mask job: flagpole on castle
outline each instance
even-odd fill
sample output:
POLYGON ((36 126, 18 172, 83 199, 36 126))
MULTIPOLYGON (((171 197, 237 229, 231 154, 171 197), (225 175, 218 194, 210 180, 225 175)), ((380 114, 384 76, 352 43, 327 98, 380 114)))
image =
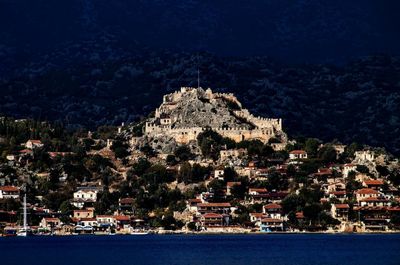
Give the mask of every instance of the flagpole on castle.
POLYGON ((198 67, 197 76, 197 86, 199 90, 200 87, 200 72, 198 67))

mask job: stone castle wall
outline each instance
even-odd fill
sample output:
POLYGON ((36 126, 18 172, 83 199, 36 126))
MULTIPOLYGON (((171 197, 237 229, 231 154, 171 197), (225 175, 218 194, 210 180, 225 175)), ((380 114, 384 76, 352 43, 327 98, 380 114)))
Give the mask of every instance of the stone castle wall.
MULTIPOLYGON (((212 100, 219 98, 223 98, 236 103, 241 107, 241 104, 233 94, 229 93, 213 93, 211 89, 206 90, 187 87, 182 87, 181 90, 164 96, 162 105, 156 109, 155 118, 160 119, 160 123, 147 122, 144 129, 146 135, 166 135, 174 138, 178 143, 185 144, 191 141, 197 140, 197 136, 207 128, 196 127, 184 128, 172 128, 172 123, 177 120, 173 117, 160 117, 164 114, 167 114, 176 107, 176 103, 183 98, 183 94, 188 93, 193 93, 200 97, 212 100)), ((235 116, 242 118, 255 125, 256 128, 251 130, 249 129, 239 127, 235 128, 210 128, 224 137, 228 137, 237 142, 244 140, 258 139, 266 143, 270 138, 275 137, 277 131, 282 131, 282 119, 271 119, 253 116, 247 109, 234 111, 235 116)))
MULTIPOLYGON (((191 141, 197 140, 197 136, 208 128, 195 127, 181 128, 172 128, 171 125, 157 125, 147 122, 145 128, 145 133, 149 135, 167 135, 175 139, 178 143, 185 144, 191 141)), ((239 142, 245 140, 259 139, 263 142, 267 142, 271 138, 275 137, 275 130, 272 128, 259 128, 251 130, 244 128, 237 127, 239 128, 210 128, 214 131, 218 133, 224 137, 230 138, 236 142, 239 142)))

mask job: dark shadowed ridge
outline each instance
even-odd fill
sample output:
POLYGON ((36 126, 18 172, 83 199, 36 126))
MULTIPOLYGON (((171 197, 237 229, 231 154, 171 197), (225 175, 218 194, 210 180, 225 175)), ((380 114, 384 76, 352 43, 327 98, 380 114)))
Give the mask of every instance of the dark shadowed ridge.
POLYGON ((89 127, 135 121, 152 111, 161 101, 162 95, 183 86, 197 85, 197 67, 200 66, 202 87, 209 86, 216 90, 234 92, 251 112, 269 117, 282 117, 290 135, 307 135, 329 140, 336 138, 345 142, 357 141, 378 146, 382 145, 394 152, 400 151, 400 129, 399 58, 393 55, 398 55, 400 38, 398 31, 397 1, 331 1, 322 3, 316 0, 304 1, 237 1, 207 1, 62 0, 56 1, 0 0, 0 113, 17 117, 32 117, 51 120, 60 120, 72 127, 81 126, 89 127), (390 54, 393 56, 375 55, 380 53, 390 54), (199 49, 208 53, 198 53, 199 49))
POLYGON ((400 45, 400 39, 397 26, 400 22, 396 12, 399 5, 396 1, 337 1, 297 0, 271 0, 267 1, 253 0, 246 1, 232 0, 213 1, 209 0, 161 0, 157 1, 137 0, 116 0, 112 1, 100 0, 42 0, 38 1, 24 0, 0 0, 0 49, 1 53, 14 54, 16 60, 24 60, 19 55, 23 52, 29 55, 51 50, 66 42, 87 40, 104 33, 112 34, 119 40, 128 43, 133 41, 152 48, 164 48, 180 50, 205 50, 221 55, 266 55, 290 62, 340 62, 377 52, 398 53, 400 45))

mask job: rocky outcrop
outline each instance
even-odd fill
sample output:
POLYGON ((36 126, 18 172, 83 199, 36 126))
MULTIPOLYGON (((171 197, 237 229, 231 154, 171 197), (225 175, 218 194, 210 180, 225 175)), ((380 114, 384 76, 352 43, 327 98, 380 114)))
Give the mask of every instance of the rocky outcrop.
POLYGON ((138 146, 145 144, 149 144, 155 149, 164 152, 169 152, 175 148, 177 144, 186 144, 193 145, 192 148, 196 151, 196 140, 198 135, 206 129, 212 129, 221 135, 232 139, 237 142, 244 140, 253 140, 257 139, 267 143, 270 138, 278 139, 283 143, 287 143, 287 137, 282 128, 282 119, 272 119, 253 116, 247 109, 242 108, 241 104, 233 94, 225 93, 213 93, 211 89, 194 88, 182 87, 181 90, 164 96, 162 104, 156 109, 154 117, 148 118, 143 129, 144 136, 140 138, 135 138, 133 145, 138 146))

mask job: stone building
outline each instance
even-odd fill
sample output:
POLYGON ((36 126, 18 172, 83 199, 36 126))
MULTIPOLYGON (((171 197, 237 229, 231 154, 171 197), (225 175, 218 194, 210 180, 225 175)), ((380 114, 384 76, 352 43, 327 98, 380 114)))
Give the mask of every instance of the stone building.
POLYGON ((281 119, 274 119, 258 117, 253 116, 247 109, 243 109, 241 104, 233 94, 225 93, 213 93, 211 89, 194 88, 182 87, 181 90, 164 96, 162 105, 155 110, 155 116, 147 121, 144 128, 144 134, 151 137, 164 136, 172 137, 179 144, 186 144, 197 139, 198 135, 207 129, 211 129, 216 132, 237 142, 256 139, 266 142, 272 138, 280 139, 283 144, 287 142, 286 134, 283 132, 281 119))

